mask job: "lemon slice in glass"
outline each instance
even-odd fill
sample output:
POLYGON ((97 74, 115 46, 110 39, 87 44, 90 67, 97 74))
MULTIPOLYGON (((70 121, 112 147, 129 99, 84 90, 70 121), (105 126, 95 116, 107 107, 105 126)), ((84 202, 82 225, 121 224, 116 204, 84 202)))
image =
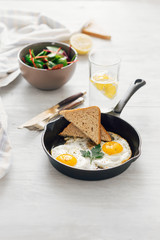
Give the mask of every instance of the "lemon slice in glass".
POLYGON ((91 81, 96 88, 104 95, 110 99, 113 99, 116 95, 117 91, 118 83, 116 82, 112 79, 105 73, 103 74, 95 74, 91 80, 91 81))
POLYGON ((115 83, 107 83, 109 84, 105 84, 103 92, 104 95, 111 99, 113 99, 115 97, 117 90, 117 84, 115 83))
POLYGON ((91 37, 88 36, 88 35, 80 33, 78 33, 73 35, 72 35, 70 39, 70 43, 75 50, 76 50, 78 54, 87 54, 90 50, 92 46, 92 41, 91 37))

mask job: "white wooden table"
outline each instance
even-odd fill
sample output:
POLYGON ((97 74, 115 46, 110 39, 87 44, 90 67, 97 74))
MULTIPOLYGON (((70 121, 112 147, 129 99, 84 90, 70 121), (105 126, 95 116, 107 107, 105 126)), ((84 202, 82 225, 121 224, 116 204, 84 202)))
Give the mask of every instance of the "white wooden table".
MULTIPOLYGON (((88 90, 88 63, 87 56, 80 56, 75 74, 69 82, 60 89, 53 91, 41 91, 32 87, 21 77, 6 87, 0 89, 0 93, 8 116, 9 128, 8 132, 13 150, 13 164, 7 176, 0 181, 0 240, 7 240, 79 240, 102 240, 106 239, 115 240, 156 240, 160 239, 160 160, 159 152, 160 146, 160 39, 160 5, 158 1, 137 2, 82 2, 26 1, 1 2, 1 7, 16 9, 21 9, 42 11, 69 26, 77 28, 82 20, 91 18, 102 24, 112 36, 112 41, 93 39, 94 47, 101 46, 117 49, 122 57, 120 76, 121 88, 124 92, 135 78, 142 78, 147 81, 147 85, 138 91, 129 102, 120 116, 131 123, 140 133, 142 140, 142 153, 139 159, 131 165, 129 169, 119 176, 108 180, 88 182, 70 178, 62 174, 52 167, 41 146, 41 133, 33 132, 26 129, 21 130, 17 129, 19 125, 64 98, 82 90, 88 90)), ((88 105, 88 94, 84 106, 88 105)))

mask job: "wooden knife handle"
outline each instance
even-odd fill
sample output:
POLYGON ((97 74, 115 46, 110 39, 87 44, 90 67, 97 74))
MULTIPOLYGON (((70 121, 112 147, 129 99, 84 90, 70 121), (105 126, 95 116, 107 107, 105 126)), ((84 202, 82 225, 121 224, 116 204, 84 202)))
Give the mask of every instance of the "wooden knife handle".
POLYGON ((84 98, 82 97, 79 98, 74 101, 73 101, 62 108, 60 109, 62 110, 66 110, 74 108, 78 106, 84 102, 84 98))
POLYGON ((80 92, 78 93, 73 95, 65 99, 58 103, 59 107, 63 107, 65 105, 70 103, 74 101, 80 97, 81 97, 85 94, 87 93, 85 92, 80 92))

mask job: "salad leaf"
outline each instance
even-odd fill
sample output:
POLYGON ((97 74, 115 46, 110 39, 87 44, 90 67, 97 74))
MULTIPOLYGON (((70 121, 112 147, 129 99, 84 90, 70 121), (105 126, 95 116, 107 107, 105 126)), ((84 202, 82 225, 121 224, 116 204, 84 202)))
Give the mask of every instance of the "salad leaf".
MULTIPOLYGON (((47 55, 49 59, 50 58, 54 58, 56 56, 56 52, 54 53, 50 53, 47 55)), ((59 57, 60 57, 60 56, 59 55, 59 57)))
POLYGON ((48 54, 48 57, 50 59, 50 61, 53 61, 54 62, 63 57, 61 55, 58 55, 58 54, 54 55, 52 53, 51 54, 48 54), (52 55, 51 54, 52 54, 52 55))
POLYGON ((29 54, 28 53, 25 57, 25 60, 28 65, 33 66, 33 64, 31 60, 31 58, 29 54))
POLYGON ((60 47, 50 46, 45 47, 52 52, 53 50, 53 52, 57 52, 58 51, 59 55, 60 54, 63 54, 64 50, 60 49, 59 52, 58 50, 59 48, 60 47))
POLYGON ((64 58, 60 58, 55 62, 58 64, 63 64, 63 66, 67 66, 67 61, 65 57, 64 58))
POLYGON ((76 54, 72 57, 71 62, 75 60, 76 56, 76 54))
POLYGON ((35 56, 43 56, 47 54, 47 51, 43 51, 45 50, 42 51, 38 54, 35 56))
POLYGON ((44 64, 42 61, 35 59, 34 61, 37 67, 42 69, 44 64))
POLYGON ((49 70, 50 69, 51 69, 55 66, 57 65, 51 61, 48 61, 46 64, 49 70))

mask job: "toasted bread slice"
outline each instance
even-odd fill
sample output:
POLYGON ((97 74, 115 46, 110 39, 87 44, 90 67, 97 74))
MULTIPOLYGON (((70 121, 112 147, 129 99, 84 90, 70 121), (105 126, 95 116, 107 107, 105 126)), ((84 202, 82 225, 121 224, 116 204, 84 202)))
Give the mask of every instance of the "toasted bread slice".
POLYGON ((100 109, 96 106, 91 106, 93 107, 81 108, 70 110, 66 110, 60 111, 60 114, 64 116, 67 120, 71 122, 77 127, 88 137, 94 142, 97 144, 100 144, 101 140, 101 135, 100 131, 101 127, 101 114, 100 109))
POLYGON ((112 140, 110 135, 103 126, 101 123, 101 140, 104 141, 111 141, 112 140))
POLYGON ((102 27, 97 24, 93 22, 90 22, 87 26, 83 27, 82 32, 82 33, 86 33, 85 34, 93 36, 99 38, 110 40, 111 38, 111 36, 107 34, 106 33, 102 27))
POLYGON ((64 136, 78 137, 82 138, 86 138, 87 136, 79 129, 72 123, 69 123, 65 129, 64 127, 64 130, 60 133, 59 134, 59 135, 64 136))
MULTIPOLYGON (((70 123, 70 125, 69 123, 65 129, 64 127, 64 130, 60 133, 58 134, 62 136, 67 136, 78 137, 83 138, 88 137, 85 134, 72 123, 70 123)), ((106 141, 111 141, 111 137, 110 135, 101 124, 101 140, 106 141)))

